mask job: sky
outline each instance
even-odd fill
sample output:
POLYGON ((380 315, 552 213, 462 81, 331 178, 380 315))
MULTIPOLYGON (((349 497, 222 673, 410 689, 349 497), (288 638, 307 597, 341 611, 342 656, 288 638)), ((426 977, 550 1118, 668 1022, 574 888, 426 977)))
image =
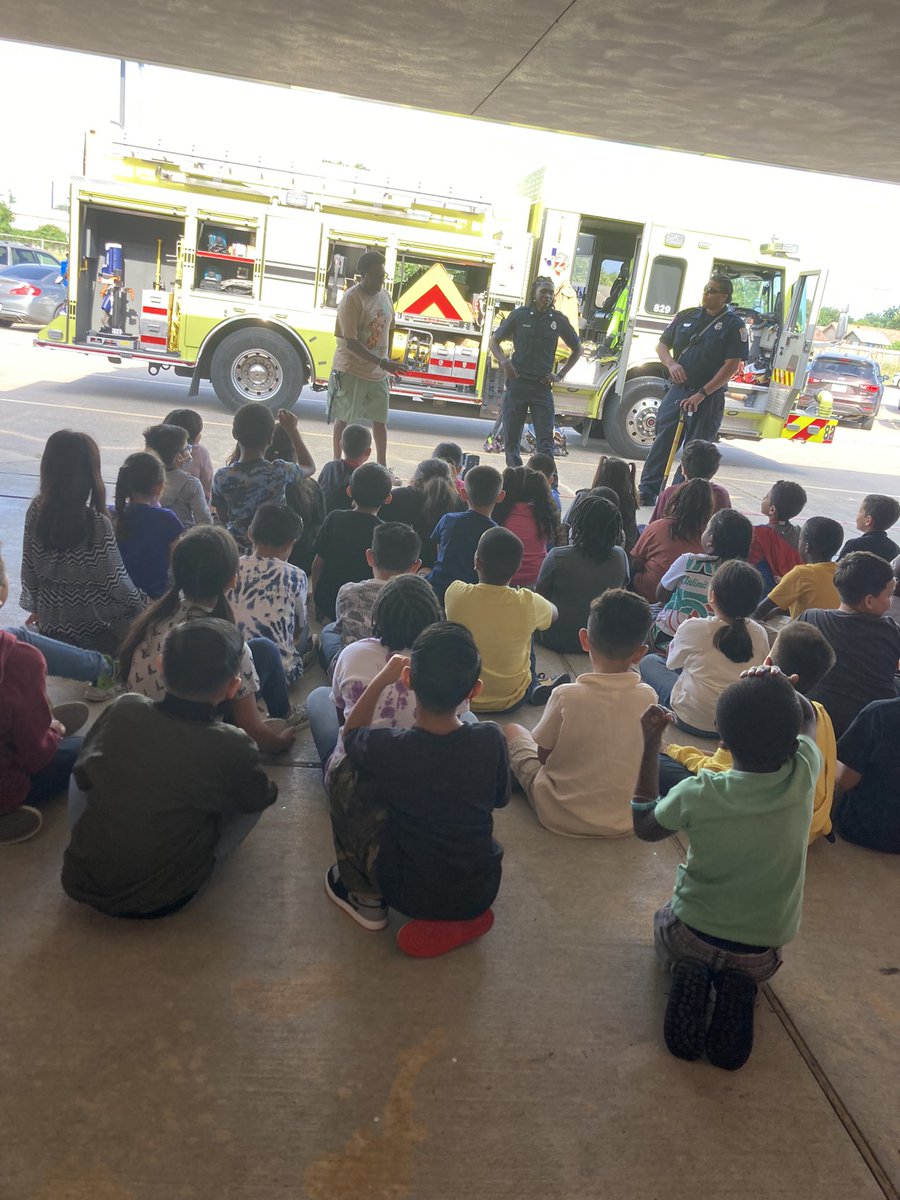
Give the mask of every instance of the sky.
MULTIPOLYGON (((830 272, 824 302, 859 316, 900 304, 899 186, 557 134, 372 103, 345 97, 128 63, 126 87, 126 127, 129 140, 238 160, 317 171, 324 160, 364 164, 375 178, 438 192, 449 184, 456 194, 502 200, 514 181, 546 163, 578 184, 579 192, 596 185, 595 215, 603 215, 602 197, 612 186, 623 196, 641 196, 639 218, 646 209, 663 223, 797 242, 805 266, 823 266, 830 272), (453 146, 453 177, 448 176, 446 149, 453 146)), ((5 118, 0 129, 0 197, 12 191, 18 211, 43 214, 65 193, 71 176, 80 173, 85 129, 108 130, 119 114, 119 60, 0 41, 0 73, 6 95, 28 96, 25 118, 5 118)))

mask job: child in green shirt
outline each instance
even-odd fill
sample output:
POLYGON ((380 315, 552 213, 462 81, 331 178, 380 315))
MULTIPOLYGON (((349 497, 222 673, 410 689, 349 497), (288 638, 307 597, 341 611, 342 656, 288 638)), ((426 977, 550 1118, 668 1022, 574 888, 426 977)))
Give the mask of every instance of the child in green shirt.
POLYGON ((722 692, 715 714, 722 744, 732 753, 733 770, 721 773, 703 772, 678 784, 659 800, 659 747, 670 713, 654 704, 643 715, 644 753, 632 806, 634 831, 643 840, 656 841, 683 829, 691 838, 686 863, 677 868, 673 898, 654 915, 656 952, 674 977, 664 1022, 664 1036, 671 1054, 693 1061, 705 1053, 712 1064, 734 1071, 746 1062, 753 1045, 753 1014, 758 984, 770 979, 781 965, 781 946, 795 937, 799 927, 813 797, 822 759, 815 742, 815 710, 775 667, 758 667, 722 692), (717 996, 714 1011, 707 1029, 706 1014, 711 987, 717 996))

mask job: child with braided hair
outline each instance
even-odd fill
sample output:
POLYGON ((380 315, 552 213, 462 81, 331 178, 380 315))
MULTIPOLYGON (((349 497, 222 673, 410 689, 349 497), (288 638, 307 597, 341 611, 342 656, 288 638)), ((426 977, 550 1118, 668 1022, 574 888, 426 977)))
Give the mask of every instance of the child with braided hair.
POLYGON ((581 653, 580 630, 585 627, 592 601, 608 589, 623 587, 628 581, 628 559, 621 546, 622 524, 619 510, 614 502, 587 491, 581 498, 571 514, 570 533, 571 544, 552 548, 545 559, 538 578, 536 591, 557 607, 559 614, 557 621, 538 635, 542 644, 559 653, 581 653))

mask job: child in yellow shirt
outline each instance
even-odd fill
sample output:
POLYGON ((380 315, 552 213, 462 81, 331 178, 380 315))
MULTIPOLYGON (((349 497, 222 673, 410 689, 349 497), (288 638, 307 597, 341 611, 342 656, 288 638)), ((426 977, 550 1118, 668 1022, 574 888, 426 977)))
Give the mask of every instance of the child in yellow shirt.
MULTIPOLYGON (((804 695, 821 681, 835 663, 835 653, 825 638, 818 630, 803 621, 787 625, 778 636, 766 661, 766 665, 775 665, 793 683, 797 691, 804 695)), ((823 764, 817 780, 812 819, 809 834, 809 844, 822 835, 832 840, 831 810, 836 779, 836 740, 831 720, 821 704, 812 701, 816 717, 816 743, 822 755, 823 764)), ((718 772, 730 770, 733 766, 731 753, 721 745, 711 756, 695 747, 668 744, 660 755, 660 795, 665 795, 678 782, 703 770, 718 772)))
POLYGON ((801 530, 799 550, 804 562, 789 570, 757 608, 753 618, 761 621, 788 613, 793 620, 809 608, 836 609, 842 602, 833 581, 837 564, 832 561, 843 541, 843 529, 837 521, 826 517, 810 517, 801 530))

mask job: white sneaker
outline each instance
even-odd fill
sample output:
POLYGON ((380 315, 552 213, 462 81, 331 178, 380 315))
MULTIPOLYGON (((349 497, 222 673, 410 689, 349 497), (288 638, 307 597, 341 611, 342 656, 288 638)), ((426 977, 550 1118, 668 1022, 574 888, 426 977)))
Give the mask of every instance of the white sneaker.
POLYGON ((334 864, 326 873, 325 882, 325 892, 329 899, 346 913, 361 927, 370 931, 379 931, 384 929, 388 922, 386 907, 378 902, 372 903, 361 902, 358 897, 349 892, 341 879, 338 865, 334 864))
POLYGON ((14 844, 26 841, 38 833, 42 826, 43 820, 40 810, 28 805, 23 805, 18 808, 0 816, 0 844, 14 844))
POLYGON ((265 720, 264 725, 276 732, 282 732, 286 729, 290 728, 298 732, 308 727, 310 723, 306 705, 295 705, 285 718, 269 718, 265 720))

